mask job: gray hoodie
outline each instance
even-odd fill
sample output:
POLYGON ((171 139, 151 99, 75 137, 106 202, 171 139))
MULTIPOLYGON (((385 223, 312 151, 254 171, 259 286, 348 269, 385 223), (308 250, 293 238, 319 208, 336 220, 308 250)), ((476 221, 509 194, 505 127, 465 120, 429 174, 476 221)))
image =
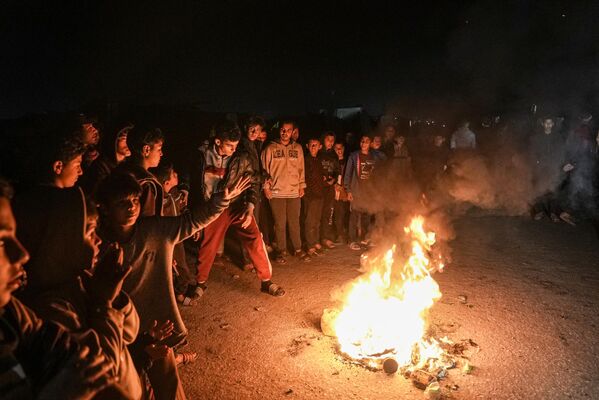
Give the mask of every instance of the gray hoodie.
POLYGON ((270 178, 265 182, 264 187, 271 190, 273 198, 299 198, 299 188, 306 188, 304 168, 304 156, 302 146, 292 141, 286 146, 282 144, 277 140, 269 143, 262 153, 261 158, 262 165, 265 172, 270 178))

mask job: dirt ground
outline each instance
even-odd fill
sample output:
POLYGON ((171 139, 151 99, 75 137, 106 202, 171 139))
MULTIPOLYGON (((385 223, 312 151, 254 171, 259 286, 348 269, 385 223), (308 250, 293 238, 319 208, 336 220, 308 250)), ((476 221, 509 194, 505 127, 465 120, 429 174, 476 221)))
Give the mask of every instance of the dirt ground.
MULTIPOLYGON (((456 238, 451 244, 454 260, 442 274, 435 274, 444 297, 432 308, 430 325, 454 341, 470 339, 478 344, 480 351, 472 356, 473 371, 470 375, 453 368, 441 383, 446 398, 465 399, 572 399, 599 398, 599 241, 591 225, 582 224, 576 227, 514 217, 471 216, 455 221, 456 238), (466 304, 457 296, 466 296, 466 304)), ((425 399, 425 394, 400 375, 391 376, 348 363, 336 353, 334 339, 322 335, 319 326, 322 310, 330 304, 330 290, 358 276, 359 254, 344 246, 308 263, 292 262, 284 266, 274 266, 275 280, 287 289, 287 295, 281 299, 258 293, 259 283, 255 275, 227 264, 213 269, 208 290, 199 305, 182 310, 190 332, 188 350, 198 351, 198 362, 182 367, 181 374, 190 399, 425 399)))

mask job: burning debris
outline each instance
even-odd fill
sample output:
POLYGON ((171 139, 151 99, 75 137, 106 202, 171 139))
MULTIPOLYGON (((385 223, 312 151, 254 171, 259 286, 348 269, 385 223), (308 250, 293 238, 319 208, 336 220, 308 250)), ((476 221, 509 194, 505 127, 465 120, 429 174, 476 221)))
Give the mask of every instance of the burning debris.
POLYGON ((424 231, 424 217, 417 216, 412 219, 408 227, 404 228, 405 237, 401 238, 399 247, 395 245, 382 256, 363 256, 362 263, 364 274, 351 283, 342 297, 340 307, 324 310, 321 320, 321 327, 324 335, 336 337, 339 351, 344 357, 369 369, 383 370, 388 374, 399 373, 412 380, 416 387, 428 391, 429 397, 441 392, 438 381, 446 376, 449 369, 470 366, 469 362, 463 363, 459 358, 467 359, 466 350, 471 347, 478 347, 473 341, 467 340, 455 343, 446 337, 438 339, 427 333, 426 315, 431 307, 442 296, 438 285, 430 273, 443 268, 443 257, 434 251, 435 233, 424 231))

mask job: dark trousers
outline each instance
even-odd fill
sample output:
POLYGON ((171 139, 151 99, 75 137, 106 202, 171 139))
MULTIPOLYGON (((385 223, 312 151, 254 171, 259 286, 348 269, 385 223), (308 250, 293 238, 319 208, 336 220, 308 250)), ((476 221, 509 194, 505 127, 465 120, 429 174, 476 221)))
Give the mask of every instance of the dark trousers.
POLYGON ((272 242, 271 237, 272 239, 273 220, 272 213, 268 199, 267 200, 261 191, 257 207, 254 212, 256 217, 259 228, 263 236, 263 239, 266 244, 270 245, 272 242))
POLYGON ((232 229, 234 234, 242 244, 244 249, 256 270, 258 277, 263 281, 271 279, 272 269, 261 234, 254 218, 248 228, 242 228, 242 222, 236 213, 234 213, 229 207, 214 221, 205 228, 203 230, 198 256, 198 269, 197 282, 206 282, 213 264, 218 249, 225 236, 228 229, 232 229))
POLYGON ((288 227, 290 237, 294 251, 301 250, 300 223, 300 217, 301 199, 299 198, 274 198, 270 199, 270 204, 274 221, 275 233, 275 237, 277 245, 278 252, 285 252, 287 247, 287 229, 288 227))
POLYGON ((371 215, 367 213, 354 210, 350 210, 349 229, 349 236, 351 242, 357 242, 365 239, 368 232, 370 223, 371 215))
POLYGON ((337 236, 343 239, 347 239, 347 225, 348 221, 349 207, 350 203, 347 201, 334 200, 334 211, 333 216, 335 228, 337 236))
POLYGON ((312 248, 319 242, 322 211, 324 199, 322 198, 312 198, 304 197, 305 218, 304 223, 304 229, 307 247, 312 248))
POLYGON ((335 198, 335 191, 333 186, 329 186, 324 189, 323 203, 322 207, 320 227, 320 234, 321 240, 329 240, 333 241, 335 239, 333 218, 335 198))

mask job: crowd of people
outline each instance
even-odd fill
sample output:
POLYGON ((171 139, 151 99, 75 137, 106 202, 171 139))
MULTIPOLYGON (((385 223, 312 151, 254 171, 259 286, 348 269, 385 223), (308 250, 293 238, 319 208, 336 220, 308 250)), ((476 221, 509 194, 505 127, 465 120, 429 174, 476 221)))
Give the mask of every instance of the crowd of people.
MULTIPOLYGON (((6 179, 0 179, 0 398, 75 399, 185 399, 177 368, 195 359, 196 354, 184 351, 188 332, 179 308, 196 306, 208 290, 211 268, 230 254, 237 254, 239 267, 255 273, 262 293, 276 297, 285 296, 285 289, 273 281, 273 267, 291 262, 310 262, 339 246, 355 252, 372 247, 388 221, 398 215, 397 203, 412 201, 432 205, 442 194, 457 162, 480 151, 477 136, 465 120, 449 138, 439 133, 419 142, 410 142, 394 123, 383 123, 371 133, 338 135, 332 131, 300 138, 300 127, 292 120, 280 120, 272 128, 272 140, 267 140, 269 127, 258 115, 248 118, 241 127, 230 119, 216 126, 209 140, 194 149, 188 167, 180 170, 163 157, 169 139, 160 129, 127 122, 113 132, 99 132, 92 120, 82 115, 73 128, 62 126, 58 135, 49 135, 32 169, 34 181, 18 182, 16 195, 6 179), (225 247, 226 237, 234 245, 225 247)), ((595 217, 598 137, 591 124, 592 116, 585 114, 572 129, 562 130, 555 117, 544 117, 526 141, 536 195, 530 202, 531 216, 536 220, 545 217, 574 224, 577 218, 595 217)))

